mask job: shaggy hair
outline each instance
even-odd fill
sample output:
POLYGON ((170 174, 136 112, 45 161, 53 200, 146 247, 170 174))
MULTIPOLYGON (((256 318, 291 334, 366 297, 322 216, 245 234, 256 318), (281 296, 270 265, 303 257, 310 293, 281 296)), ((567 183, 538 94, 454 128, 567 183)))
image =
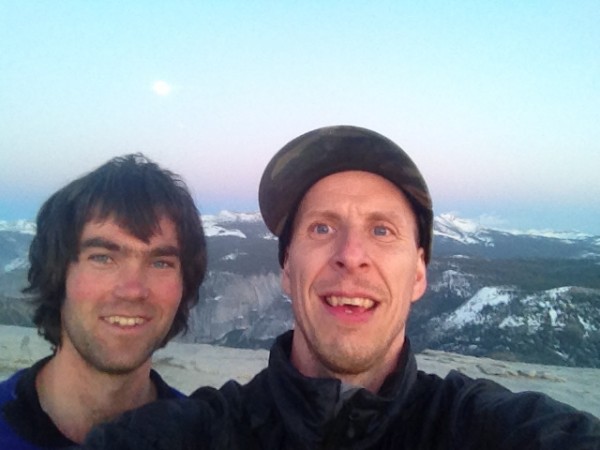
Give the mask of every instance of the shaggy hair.
POLYGON ((29 259, 28 285, 23 292, 31 294, 34 308, 33 321, 38 328, 38 332, 56 348, 60 346, 61 332, 61 310, 66 294, 66 275, 69 264, 78 260, 80 237, 85 224, 93 220, 101 221, 110 218, 138 239, 148 242, 158 229, 160 218, 167 217, 175 224, 180 251, 183 283, 183 294, 173 323, 164 341, 163 346, 180 331, 187 331, 189 311, 199 300, 199 289, 206 271, 206 244, 200 216, 186 185, 179 176, 162 168, 141 154, 132 154, 112 159, 92 172, 73 181, 52 195, 42 206, 37 216, 37 231, 30 248, 29 259))

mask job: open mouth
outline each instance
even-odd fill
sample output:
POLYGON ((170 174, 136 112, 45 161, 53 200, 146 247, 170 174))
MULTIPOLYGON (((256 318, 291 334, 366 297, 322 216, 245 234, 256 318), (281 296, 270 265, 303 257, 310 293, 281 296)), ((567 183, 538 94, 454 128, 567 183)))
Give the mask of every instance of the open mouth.
POLYGON ((325 302, 330 306, 336 308, 343 308, 347 314, 352 314, 360 312, 368 311, 372 309, 376 306, 376 302, 371 299, 363 297, 355 297, 333 296, 325 296, 325 302))
POLYGON ((129 316, 120 316, 115 315, 111 316, 107 316, 102 319, 111 324, 116 325, 123 327, 132 327, 141 325, 145 323, 146 319, 142 317, 136 316, 133 317, 129 316))

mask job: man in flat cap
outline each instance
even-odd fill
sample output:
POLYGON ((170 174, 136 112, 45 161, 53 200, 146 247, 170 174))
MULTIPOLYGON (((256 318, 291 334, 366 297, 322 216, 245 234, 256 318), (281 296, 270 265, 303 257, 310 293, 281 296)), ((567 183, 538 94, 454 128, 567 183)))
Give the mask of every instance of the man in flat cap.
POLYGON ((106 427, 92 436, 108 448, 334 449, 583 449, 600 448, 600 420, 539 393, 514 393, 491 381, 475 380, 453 370, 444 378, 419 371, 405 331, 411 304, 422 296, 428 283, 426 270, 431 254, 433 213, 428 187, 415 164, 403 150, 387 138, 369 130, 344 125, 310 131, 287 144, 271 160, 262 177, 259 192, 260 210, 269 229, 279 238, 279 260, 282 267, 282 288, 292 301, 296 328, 278 337, 271 350, 269 366, 244 387, 231 380, 218 391, 203 387, 192 395, 193 399, 146 407, 123 418, 117 430, 106 427), (170 420, 169 430, 148 430, 147 422, 163 423, 170 420))

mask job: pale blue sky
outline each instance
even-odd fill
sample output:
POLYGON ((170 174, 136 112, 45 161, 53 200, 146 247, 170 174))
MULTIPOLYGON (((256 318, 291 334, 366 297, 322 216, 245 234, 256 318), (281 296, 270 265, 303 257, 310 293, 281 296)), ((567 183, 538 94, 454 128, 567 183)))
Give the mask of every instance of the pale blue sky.
POLYGON ((301 1, 26 1, 0 0, 0 219, 33 218, 42 201, 60 186, 118 154, 140 151, 183 176, 192 189, 202 212, 257 210, 257 188, 262 170, 274 152, 299 134, 323 125, 352 124, 371 128, 392 138, 414 158, 430 184, 436 213, 453 211, 461 216, 517 228, 575 229, 600 235, 600 5, 597 0, 569 2, 565 1, 301 1), (173 86, 169 95, 156 95, 151 86, 159 79, 173 86))

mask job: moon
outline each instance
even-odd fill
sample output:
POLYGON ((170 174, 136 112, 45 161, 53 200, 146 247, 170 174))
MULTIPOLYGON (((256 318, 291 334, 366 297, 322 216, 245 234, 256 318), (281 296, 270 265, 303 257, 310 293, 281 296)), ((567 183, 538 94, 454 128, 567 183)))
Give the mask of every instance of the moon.
POLYGON ((157 95, 161 96, 165 96, 171 93, 172 88, 170 84, 164 81, 160 80, 154 82, 152 86, 152 89, 157 95))

